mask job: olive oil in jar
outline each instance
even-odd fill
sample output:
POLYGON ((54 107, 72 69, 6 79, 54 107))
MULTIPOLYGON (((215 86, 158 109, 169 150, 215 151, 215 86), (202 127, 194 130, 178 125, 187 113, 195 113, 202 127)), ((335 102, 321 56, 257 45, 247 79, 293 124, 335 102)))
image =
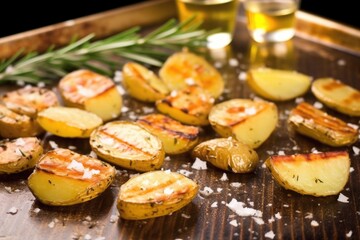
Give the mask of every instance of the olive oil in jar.
POLYGON ((232 40, 233 33, 235 28, 236 18, 238 7, 238 0, 177 0, 177 5, 179 16, 180 21, 183 21, 195 15, 198 22, 202 22, 201 28, 208 30, 218 29, 220 31, 213 35, 208 38, 209 43, 209 47, 224 46, 228 45, 232 40))

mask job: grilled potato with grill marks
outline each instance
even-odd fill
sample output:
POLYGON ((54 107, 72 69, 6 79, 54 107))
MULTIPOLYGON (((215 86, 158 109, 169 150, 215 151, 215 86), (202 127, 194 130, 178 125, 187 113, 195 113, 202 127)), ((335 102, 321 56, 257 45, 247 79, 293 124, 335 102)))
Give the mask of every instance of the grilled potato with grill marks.
POLYGON ((254 149, 260 146, 271 134, 276 128, 278 120, 278 113, 276 105, 273 103, 265 101, 258 101, 247 99, 232 99, 217 104, 212 108, 209 114, 209 120, 212 127, 221 137, 232 137, 254 149))
POLYGON ((53 134, 61 137, 76 138, 86 138, 90 137, 91 132, 97 127, 103 124, 103 122, 101 118, 95 114, 81 109, 68 107, 57 106, 55 107, 50 107, 38 113, 38 117, 37 120, 41 127, 47 131, 53 134))
POLYGON ((297 192, 301 194, 317 196, 317 197, 324 196, 335 195, 342 191, 348 181, 350 170, 350 159, 348 153, 345 151, 340 151, 338 152, 312 153, 308 154, 282 155, 270 156, 265 162, 267 168, 271 171, 272 175, 279 185, 287 189, 297 192))
POLYGON ((162 114, 151 114, 139 117, 137 121, 140 125, 147 129, 151 133, 159 137, 163 144, 165 153, 170 154, 178 154, 186 152, 190 150, 198 143, 200 130, 198 127, 193 126, 183 125, 182 123, 162 114))
POLYGON ((117 200, 117 208, 120 213, 120 218, 131 220, 139 220, 158 217, 168 215, 182 208, 191 202, 197 194, 199 188, 196 182, 178 173, 165 171, 153 171, 144 173, 131 178, 125 183, 121 185, 117 200))
POLYGON ((341 113, 351 116, 360 116, 360 91, 350 86, 345 84, 339 80, 331 78, 320 78, 315 80, 312 84, 311 89, 312 93, 314 94, 316 98, 327 106, 341 113))
POLYGON ((135 122, 125 121, 113 121, 107 123, 104 125, 97 128, 90 136, 90 143, 91 147, 96 154, 103 159, 118 166, 125 168, 144 172, 158 169, 162 166, 165 156, 164 148, 160 139, 135 122))
POLYGON ((335 117, 331 116, 307 103, 303 102, 296 106, 291 112, 288 119, 288 123, 291 129, 292 129, 299 133, 319 141, 325 144, 336 147, 347 145, 350 145, 357 141, 359 133, 358 130, 350 126, 343 121, 335 117))
POLYGON ((205 141, 196 146, 192 151, 192 157, 196 157, 209 162, 213 165, 221 169, 237 173, 246 173, 254 171, 258 164, 259 160, 257 153, 251 148, 247 145, 240 142, 230 137, 231 138, 217 138, 205 141))
POLYGON ((123 79, 122 84, 123 82, 124 87, 131 96, 138 100, 146 102, 154 102, 165 97, 165 96, 169 94, 169 90, 165 84, 154 72, 139 64, 134 62, 127 62, 123 67, 122 73, 123 75, 123 79))
POLYGON ((163 99, 156 101, 155 105, 158 111, 173 118, 174 119, 179 121, 184 124, 199 126, 204 126, 209 124, 208 117, 210 111, 213 106, 214 102, 214 98, 207 94, 203 89, 195 85, 191 85, 186 88, 182 90, 178 91, 172 91, 170 95, 169 95, 163 99))
POLYGON ((122 102, 122 98, 113 81, 109 78, 91 71, 89 70, 81 69, 70 73, 63 77, 59 82, 58 87, 65 104, 65 106, 79 108, 96 114, 104 121, 111 120, 121 115, 122 102))
POLYGON ((10 140, 6 139, 0 141, 0 174, 9 174, 21 172, 32 168, 35 166, 43 152, 43 148, 41 144, 39 139, 35 137, 27 137, 25 138, 19 138, 10 140))
POLYGON ((79 154, 70 150, 61 148, 57 148, 46 153, 42 156, 35 169, 28 179, 28 186, 34 196, 41 202, 47 205, 58 206, 67 206, 85 202, 97 197, 107 189, 114 180, 116 172, 114 167, 102 161, 85 155, 79 154))
POLYGON ((14 112, 9 109, 3 105, 0 104, 0 136, 4 138, 8 138, 31 137, 36 136, 44 131, 36 121, 36 120, 26 115, 21 115, 14 112))
POLYGON ((198 85, 210 94, 212 97, 217 98, 223 93, 224 87, 224 81, 220 73, 205 59, 193 53, 189 52, 183 51, 174 54, 168 58, 161 68, 159 72, 160 77, 168 87, 171 90, 181 90, 187 87, 188 82, 192 82, 198 85))

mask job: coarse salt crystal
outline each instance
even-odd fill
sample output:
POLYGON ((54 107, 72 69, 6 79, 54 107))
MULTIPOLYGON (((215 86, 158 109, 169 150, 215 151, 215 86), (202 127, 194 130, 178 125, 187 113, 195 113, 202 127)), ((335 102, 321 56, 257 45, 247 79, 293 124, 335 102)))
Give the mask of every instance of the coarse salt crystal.
POLYGON ((275 221, 275 218, 272 216, 269 220, 268 218, 268 222, 271 223, 275 221))
POLYGON ((15 215, 18 211, 19 210, 15 207, 11 207, 7 212, 8 214, 15 215))
POLYGON ((222 178, 221 176, 220 181, 228 181, 229 180, 226 173, 223 173, 222 178))
POLYGON ((259 225, 263 225, 265 223, 263 219, 258 217, 253 217, 254 221, 259 225))
POLYGON ((352 235, 352 231, 350 230, 347 234, 346 232, 346 237, 350 238, 352 235))
POLYGON ((311 222, 311 226, 315 227, 319 226, 319 223, 317 221, 313 220, 311 222))
POLYGON ((199 191, 201 195, 208 196, 210 196, 214 191, 209 187, 204 187, 204 190, 201 190, 199 191))
POLYGON ((275 214, 275 216, 277 219, 281 219, 282 217, 280 213, 281 212, 279 212, 275 214))
POLYGON ((84 179, 88 179, 92 178, 93 175, 96 175, 100 173, 100 170, 95 169, 91 169, 91 170, 87 168, 84 170, 84 172, 82 178, 84 179))
POLYGON ((353 150, 355 156, 358 156, 360 152, 360 148, 356 147, 357 146, 352 146, 352 150, 353 150))
POLYGON ((218 206, 218 202, 216 201, 217 202, 213 202, 211 205, 212 208, 217 208, 218 206))
POLYGON ((349 203, 348 199, 350 199, 344 195, 341 193, 340 193, 337 200, 340 202, 347 203, 349 203))
POLYGON ((238 215, 241 216, 247 216, 262 217, 262 212, 258 210, 251 208, 245 207, 245 205, 243 202, 239 202, 235 199, 233 198, 226 206, 228 207, 238 215))
POLYGON ((317 101, 312 105, 316 108, 319 109, 323 108, 323 104, 321 102, 317 102, 317 101))
POLYGON ((238 220, 233 219, 235 220, 230 221, 229 224, 235 227, 238 227, 239 225, 237 221, 238 220))
POLYGON ((207 168, 207 166, 206 161, 203 161, 198 158, 196 158, 195 161, 191 167, 194 169, 201 170, 206 170, 207 168))
POLYGON ((241 183, 239 182, 234 182, 230 183, 230 186, 233 187, 237 188, 241 187, 241 183))
POLYGON ((223 188, 217 188, 217 192, 219 193, 223 191, 223 188))
POLYGON ((278 151, 278 155, 285 155, 285 152, 281 150, 282 151, 278 151))
POLYGON ((80 172, 84 172, 84 168, 83 164, 73 159, 69 165, 68 164, 67 169, 72 170, 74 170, 80 172))
POLYGON ((273 231, 270 231, 264 234, 266 235, 263 235, 267 238, 274 239, 275 235, 273 231))

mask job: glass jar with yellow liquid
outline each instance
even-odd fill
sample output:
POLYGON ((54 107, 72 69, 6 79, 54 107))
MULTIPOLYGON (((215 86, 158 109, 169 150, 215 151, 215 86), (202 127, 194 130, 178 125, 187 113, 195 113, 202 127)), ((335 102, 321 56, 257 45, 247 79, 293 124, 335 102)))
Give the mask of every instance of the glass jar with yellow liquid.
POLYGON ((191 17, 195 16, 196 20, 200 23, 201 21, 201 27, 206 30, 220 30, 213 34, 208 37, 208 47, 212 48, 223 47, 231 43, 233 36, 236 23, 236 17, 238 10, 238 0, 176 0, 178 13, 180 21, 183 21, 191 17))

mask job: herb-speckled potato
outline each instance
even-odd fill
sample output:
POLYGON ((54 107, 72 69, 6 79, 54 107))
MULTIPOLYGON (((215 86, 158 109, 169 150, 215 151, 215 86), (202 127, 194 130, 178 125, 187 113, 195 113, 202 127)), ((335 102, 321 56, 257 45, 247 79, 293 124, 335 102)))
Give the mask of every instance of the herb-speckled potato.
POLYGON ((171 90, 181 90, 187 87, 189 81, 194 83, 198 85, 210 94, 212 97, 217 98, 223 93, 224 87, 224 81, 221 75, 216 68, 211 65, 207 60, 202 57, 190 52, 183 51, 174 54, 169 57, 161 68, 159 72, 160 77, 168 87, 171 90))
POLYGON ((214 98, 207 94, 203 89, 198 86, 194 85, 190 85, 182 90, 177 91, 177 90, 172 91, 170 95, 169 95, 163 99, 156 101, 155 105, 158 111, 175 119, 185 124, 199 126, 204 126, 209 124, 208 117, 210 111, 213 106, 214 102, 214 98))
POLYGON ((168 215, 182 208, 188 204, 194 199, 198 192, 198 185, 192 180, 178 173, 165 171, 152 171, 135 176, 130 179, 120 187, 117 202, 117 208, 120 213, 120 218, 131 220, 139 220, 168 215))
POLYGON ((96 154, 103 159, 116 165, 125 168, 144 172, 158 169, 162 166, 165 156, 165 152, 161 140, 156 136, 151 133, 139 124, 135 122, 125 121, 113 121, 107 123, 104 125, 97 128, 90 136, 90 143, 91 147, 96 154))
POLYGON ((65 106, 79 108, 96 114, 104 121, 111 120, 121 115, 122 101, 122 97, 113 81, 109 78, 89 70, 80 69, 65 75, 59 82, 58 87, 65 104, 65 106))
POLYGON ((199 139, 200 129, 194 126, 184 125, 177 121, 165 115, 161 114, 148 114, 150 115, 141 116, 137 121, 139 124, 155 135, 159 137, 162 142, 164 147, 165 153, 170 154, 178 154, 186 152, 190 150, 198 143, 199 139))
POLYGON ((165 97, 170 92, 165 84, 154 72, 139 64, 134 62, 127 62, 123 67, 122 73, 123 75, 123 80, 122 82, 124 87, 131 96, 141 101, 148 102, 154 102, 165 97))
POLYGON ((291 112, 288 119, 288 123, 291 129, 292 129, 299 133, 319 141, 325 144, 336 147, 347 145, 351 145, 357 141, 359 133, 357 129, 353 128, 343 121, 335 117, 331 116, 307 103, 303 102, 296 106, 291 112))
POLYGON ((283 187, 301 194, 317 196, 318 197, 322 196, 337 195, 345 186, 348 180, 350 171, 350 159, 348 153, 345 151, 340 151, 338 152, 330 152, 288 155, 278 155, 269 157, 265 162, 266 166, 271 172, 275 180, 283 187))
POLYGON ((192 151, 192 155, 194 158, 196 157, 209 162, 213 165, 221 169, 237 173, 245 173, 252 172, 257 166, 259 162, 258 156, 255 150, 251 149, 248 145, 242 143, 230 137, 231 138, 218 138, 205 141, 196 146, 192 151))
POLYGON ((43 152, 43 148, 41 144, 39 139, 35 137, 28 137, 26 138, 19 138, 10 140, 6 139, 0 141, 0 174, 9 174, 21 172, 32 168, 35 166, 43 152))
POLYGON ((232 99, 217 104, 212 108, 209 116, 209 120, 212 127, 221 137, 234 137, 235 139, 248 145, 254 149, 260 146, 271 134, 276 128, 278 120, 278 113, 276 105, 272 102, 251 100, 249 99, 232 99))
POLYGON ((88 138, 93 130, 99 126, 103 124, 103 122, 101 118, 95 114, 87 111, 76 108, 58 106, 56 107, 50 107, 38 113, 38 117, 37 120, 41 127, 47 131, 53 134, 61 137, 74 138, 88 138))
POLYGON ((336 110, 337 111, 350 116, 360 116, 360 91, 350 86, 345 84, 339 80, 331 78, 319 78, 312 83, 311 90, 318 100, 322 102, 327 106, 336 110))
POLYGON ((35 169, 28 179, 28 186, 34 196, 41 202, 47 205, 58 206, 67 206, 85 202, 97 197, 107 189, 114 180, 116 171, 114 167, 100 160, 92 158, 88 156, 79 154, 67 149, 58 148, 50 151, 43 155, 37 164, 35 169))

